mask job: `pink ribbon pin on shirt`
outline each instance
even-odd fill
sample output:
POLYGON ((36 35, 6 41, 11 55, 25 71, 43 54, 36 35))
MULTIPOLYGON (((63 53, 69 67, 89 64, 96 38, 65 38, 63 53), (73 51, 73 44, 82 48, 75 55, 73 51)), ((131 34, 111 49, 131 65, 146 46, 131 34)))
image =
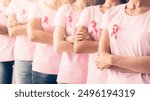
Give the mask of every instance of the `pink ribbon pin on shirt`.
POLYGON ((118 25, 115 24, 113 27, 113 31, 111 35, 112 37, 114 34, 116 40, 117 38, 117 33, 119 29, 118 25))
POLYGON ((92 26, 95 32, 97 33, 96 25, 96 21, 93 20, 91 23, 92 23, 92 26))
POLYGON ((71 28, 71 23, 73 19, 72 20, 72 16, 68 16, 69 27, 70 26, 71 28))
POLYGON ((48 17, 46 15, 44 18, 43 24, 44 23, 48 24, 48 17))

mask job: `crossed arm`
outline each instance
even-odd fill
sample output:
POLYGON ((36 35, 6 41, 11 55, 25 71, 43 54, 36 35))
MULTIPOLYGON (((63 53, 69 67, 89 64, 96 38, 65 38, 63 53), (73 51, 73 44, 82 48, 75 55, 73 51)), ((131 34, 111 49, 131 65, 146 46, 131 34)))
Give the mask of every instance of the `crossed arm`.
POLYGON ((93 40, 93 38, 92 38, 90 33, 88 33, 88 28, 84 26, 80 26, 77 28, 76 37, 75 35, 76 39, 74 43, 74 51, 77 53, 93 53, 98 51, 98 41, 93 40))
POLYGON ((54 39, 53 40, 54 46, 57 52, 72 52, 70 53, 74 52, 73 47, 73 43, 72 43, 74 39, 73 37, 75 36, 70 36, 70 38, 67 38, 64 37, 66 32, 64 27, 58 26, 56 26, 54 30, 54 39), (66 39, 70 39, 68 40, 66 39), (68 41, 70 40, 70 42, 68 41))
POLYGON ((29 20, 27 27, 28 36, 31 41, 36 42, 42 43, 46 44, 53 45, 53 33, 51 32, 52 33, 43 30, 42 26, 41 25, 41 19, 39 18, 33 18, 29 20))
MULTIPOLYGON (((91 37, 89 33, 88 34, 84 34, 84 32, 82 31, 86 31, 84 29, 82 30, 78 30, 76 34, 74 35, 76 36, 72 35, 64 37, 66 35, 63 33, 66 33, 64 28, 62 27, 56 27, 54 31, 54 46, 58 52, 63 52, 61 51, 76 53, 86 53, 84 52, 77 52, 76 47, 77 47, 80 49, 80 47, 81 47, 84 48, 81 46, 78 47, 79 46, 77 46, 77 42, 83 41, 84 40, 85 42, 91 40, 91 37)), ((82 43, 83 45, 85 44, 83 43, 82 43)))
POLYGON ((12 14, 8 15, 8 26, 7 24, 9 35, 12 36, 16 36, 24 34, 28 33, 27 32, 27 24, 21 24, 17 21, 16 14, 12 14))
POLYGON ((123 69, 128 70, 134 72, 146 73, 150 73, 150 56, 142 56, 128 57, 118 56, 110 54, 110 47, 109 36, 108 36, 109 34, 107 29, 104 29, 102 32, 101 38, 99 44, 99 51, 98 49, 99 56, 98 56, 96 61, 97 63, 97 67, 101 69, 111 68, 110 69, 112 68, 110 67, 117 67, 119 69, 123 69))
POLYGON ((3 35, 8 35, 8 30, 6 26, 0 24, 0 34, 3 35))

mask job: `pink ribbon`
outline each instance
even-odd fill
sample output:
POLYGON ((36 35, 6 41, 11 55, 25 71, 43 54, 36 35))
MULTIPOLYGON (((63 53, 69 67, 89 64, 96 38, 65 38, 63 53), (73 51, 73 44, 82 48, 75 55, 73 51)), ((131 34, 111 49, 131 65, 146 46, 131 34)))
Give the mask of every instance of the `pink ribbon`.
POLYGON ((113 31, 111 35, 112 37, 114 34, 116 40, 117 38, 117 33, 119 29, 118 25, 115 24, 113 27, 113 31))

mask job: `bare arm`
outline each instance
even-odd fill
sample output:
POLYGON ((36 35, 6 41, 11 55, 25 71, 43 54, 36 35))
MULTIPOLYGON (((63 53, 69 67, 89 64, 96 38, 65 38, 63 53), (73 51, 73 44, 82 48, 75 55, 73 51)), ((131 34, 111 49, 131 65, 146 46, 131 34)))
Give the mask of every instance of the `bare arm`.
POLYGON ((137 57, 125 57, 117 56, 113 56, 112 59, 112 63, 113 65, 121 67, 127 69, 137 72, 146 73, 150 73, 150 56, 143 56, 139 57, 141 56, 137 57))
POLYGON ((34 42, 40 42, 41 43, 53 45, 53 33, 50 33, 43 30, 41 24, 41 19, 32 18, 34 19, 30 19, 27 26, 27 30, 29 39, 34 42))
MULTIPOLYGON (((93 53, 98 51, 98 41, 95 41, 91 39, 92 40, 82 40, 78 39, 80 40, 76 39, 74 45, 74 51, 77 53, 93 53)), ((88 28, 84 26, 79 26, 77 30, 76 37, 80 35, 86 36, 90 35, 88 32, 88 28)))
POLYGON ((0 34, 3 35, 8 35, 8 30, 6 26, 0 24, 0 34))
POLYGON ((109 46, 109 39, 108 32, 109 31, 105 30, 104 31, 102 34, 101 39, 99 45, 99 55, 97 61, 101 61, 99 62, 115 66, 119 68, 125 69, 128 70, 135 72, 146 73, 150 73, 150 56, 142 56, 132 57, 128 57, 118 56, 110 54, 109 48, 110 44, 109 46))
POLYGON ((28 33, 27 32, 26 29, 27 31, 27 25, 25 24, 21 24, 17 21, 16 16, 15 14, 12 14, 8 16, 8 26, 7 24, 8 28, 8 31, 10 36, 16 36, 24 34, 28 33))
POLYGON ((109 53, 111 53, 110 50, 110 43, 108 31, 107 29, 103 29, 102 32, 101 37, 99 42, 98 51, 98 55, 96 60, 96 64, 97 68, 101 70, 106 69, 111 67, 113 66, 108 63, 103 62, 102 60, 106 60, 105 59, 109 60, 109 58, 108 57, 104 57, 100 54, 105 53, 111 54, 109 53))
POLYGON ((102 32, 101 37, 99 43, 98 49, 98 53, 103 53, 101 52, 107 53, 111 53, 110 50, 110 41, 108 31, 107 29, 103 29, 102 32))
POLYGON ((54 32, 54 36, 53 43, 55 48, 57 52, 74 52, 73 47, 73 43, 67 41, 67 39, 66 41, 64 36, 65 32, 65 28, 61 27, 55 27, 54 32))

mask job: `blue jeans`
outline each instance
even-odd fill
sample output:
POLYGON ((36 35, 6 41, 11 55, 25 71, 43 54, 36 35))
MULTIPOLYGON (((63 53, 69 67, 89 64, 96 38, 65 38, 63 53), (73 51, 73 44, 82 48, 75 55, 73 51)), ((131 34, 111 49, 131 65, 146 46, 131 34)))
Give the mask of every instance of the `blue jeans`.
POLYGON ((13 66, 14 62, 12 61, 8 61, 10 62, 0 62, 0 84, 11 84, 12 82, 13 66))
POLYGON ((15 83, 18 84, 32 84, 32 61, 15 61, 15 65, 14 63, 15 69, 14 68, 15 77, 15 83))
POLYGON ((57 75, 53 74, 46 74, 34 71, 32 71, 32 84, 57 84, 56 79, 57 81, 57 75))

